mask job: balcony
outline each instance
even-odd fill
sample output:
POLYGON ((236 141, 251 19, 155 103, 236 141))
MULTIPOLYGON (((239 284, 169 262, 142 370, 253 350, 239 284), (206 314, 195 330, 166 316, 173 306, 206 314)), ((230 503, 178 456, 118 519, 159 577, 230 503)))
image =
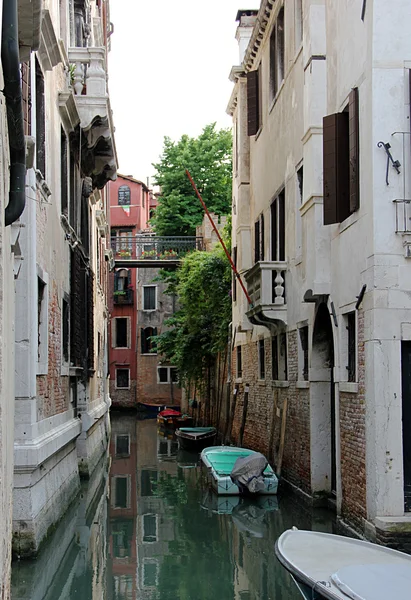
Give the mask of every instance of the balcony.
POLYGON ((134 290, 132 289, 126 289, 128 290, 119 291, 115 291, 113 294, 113 300, 115 305, 133 305, 134 303, 134 290))
POLYGON ((114 137, 114 130, 111 107, 107 87, 106 58, 106 51, 104 47, 79 47, 68 49, 69 63, 74 66, 71 75, 71 84, 74 91, 74 98, 80 119, 81 136, 79 140, 81 144, 81 161, 84 174, 92 178, 93 187, 103 188, 108 181, 116 179, 117 165, 117 158, 114 137))
POLYGON ((128 235, 122 235, 111 238, 111 246, 113 251, 116 267, 132 267, 149 268, 172 267, 177 266, 184 255, 193 250, 203 250, 203 237, 179 236, 162 236, 134 235, 130 234, 128 235))
POLYGON ((268 327, 282 323, 287 325, 287 311, 285 281, 285 275, 287 268, 287 262, 276 262, 262 261, 255 264, 245 275, 248 293, 251 299, 251 307, 246 314, 251 323, 268 327))

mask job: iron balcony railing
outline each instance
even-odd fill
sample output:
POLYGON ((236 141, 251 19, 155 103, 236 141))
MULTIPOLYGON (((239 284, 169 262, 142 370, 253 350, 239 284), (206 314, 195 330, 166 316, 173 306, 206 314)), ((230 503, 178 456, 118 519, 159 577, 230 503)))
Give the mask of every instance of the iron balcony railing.
POLYGON ((191 236, 157 236, 135 235, 127 233, 116 236, 111 238, 111 245, 115 259, 128 260, 178 260, 188 252, 195 250, 203 250, 203 238, 191 236))

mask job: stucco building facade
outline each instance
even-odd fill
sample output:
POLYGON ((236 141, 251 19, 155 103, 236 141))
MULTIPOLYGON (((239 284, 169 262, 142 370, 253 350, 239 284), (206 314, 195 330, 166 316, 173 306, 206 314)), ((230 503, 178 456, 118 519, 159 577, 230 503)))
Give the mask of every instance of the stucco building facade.
POLYGON ((385 543, 407 543, 411 530, 410 503, 409 393, 411 310, 409 299, 411 268, 409 263, 410 109, 409 93, 411 45, 405 24, 411 15, 407 1, 390 12, 380 0, 331 3, 306 0, 262 1, 259 11, 240 11, 237 16, 240 64, 231 70, 234 89, 228 106, 234 125, 233 255, 247 286, 250 303, 237 284, 233 292, 233 382, 237 401, 232 435, 238 436, 245 393, 249 401, 243 442, 268 454, 281 467, 284 479, 304 496, 333 498, 339 518, 362 534, 385 543))
POLYGON ((48 532, 60 519, 79 490, 81 476, 89 477, 107 448, 109 434, 108 343, 108 316, 107 297, 108 271, 112 263, 109 239, 107 198, 105 188, 107 181, 116 177, 117 165, 112 114, 107 86, 107 53, 110 41, 109 3, 96 0, 80 2, 53 0, 41 5, 38 51, 27 57, 23 73, 23 97, 26 131, 33 139, 33 163, 26 177, 26 208, 21 218, 20 248, 24 257, 16 283, 14 477, 13 520, 13 546, 16 554, 22 557, 34 555, 48 532))

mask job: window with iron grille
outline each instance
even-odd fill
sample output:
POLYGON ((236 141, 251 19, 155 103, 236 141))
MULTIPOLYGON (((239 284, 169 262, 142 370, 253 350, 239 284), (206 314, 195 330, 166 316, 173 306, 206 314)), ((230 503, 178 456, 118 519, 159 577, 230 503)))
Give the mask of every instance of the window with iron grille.
POLYGON ((265 340, 263 339, 258 341, 258 350, 259 370, 259 379, 265 379, 265 340))
POLYGON ((348 334, 347 338, 348 344, 348 363, 347 367, 348 373, 348 382, 356 382, 356 316, 355 312, 347 313, 347 330, 348 334))

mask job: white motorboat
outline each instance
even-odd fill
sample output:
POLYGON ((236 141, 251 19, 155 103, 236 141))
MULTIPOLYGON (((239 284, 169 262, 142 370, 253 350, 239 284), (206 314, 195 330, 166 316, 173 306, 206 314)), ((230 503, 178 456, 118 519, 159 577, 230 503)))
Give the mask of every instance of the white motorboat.
POLYGON ((276 556, 284 567, 290 572, 303 596, 307 600, 411 600, 411 556, 407 554, 368 542, 331 534, 293 529, 285 531, 276 542, 275 548, 276 556))

